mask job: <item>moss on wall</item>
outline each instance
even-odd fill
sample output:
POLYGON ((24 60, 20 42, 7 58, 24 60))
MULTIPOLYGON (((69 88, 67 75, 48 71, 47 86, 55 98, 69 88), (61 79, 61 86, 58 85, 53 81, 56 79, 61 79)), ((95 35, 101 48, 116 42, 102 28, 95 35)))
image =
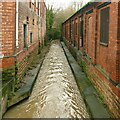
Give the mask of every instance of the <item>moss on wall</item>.
POLYGON ((82 59, 79 63, 82 69, 82 71, 86 73, 87 75, 87 71, 88 69, 86 64, 84 60, 83 62, 82 59))
POLYGON ((11 67, 13 68, 5 69, 3 69, 2 72, 2 81, 5 82, 3 81, 8 81, 14 79, 15 75, 15 66, 11 67))

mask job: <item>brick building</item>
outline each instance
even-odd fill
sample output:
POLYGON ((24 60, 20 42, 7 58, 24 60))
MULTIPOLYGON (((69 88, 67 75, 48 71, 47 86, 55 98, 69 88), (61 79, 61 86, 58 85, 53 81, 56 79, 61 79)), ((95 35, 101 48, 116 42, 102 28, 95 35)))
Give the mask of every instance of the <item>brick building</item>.
POLYGON ((46 32, 46 9, 45 5, 46 7, 44 0, 41 0, 40 8, 41 8, 40 14, 41 16, 41 41, 42 43, 40 44, 44 44, 44 39, 46 32), (42 24, 43 23, 45 24, 42 24))
MULTIPOLYGON (((40 48, 44 43, 44 37, 46 30, 46 6, 44 2, 44 0, 40 0, 38 3, 38 0, 32 0, 25 2, 20 1, 22 0, 10 1, 9 0, 6 2, 0 2, 0 72, 2 72, 2 84, 4 87, 4 84, 8 84, 8 86, 11 86, 9 90, 10 91, 15 91, 15 86, 19 83, 20 83, 27 69, 27 68, 32 61, 39 52, 40 48)), ((2 97, 3 101, 7 100, 7 95, 8 89, 7 91, 6 88, 2 90, 2 97)))
POLYGON ((105 103, 107 104, 109 109, 113 114, 116 118, 120 116, 120 2, 95 2, 93 3, 89 3, 64 22, 62 26, 63 36, 64 40, 71 52, 83 68, 89 78, 94 85, 99 91, 103 98, 105 103))

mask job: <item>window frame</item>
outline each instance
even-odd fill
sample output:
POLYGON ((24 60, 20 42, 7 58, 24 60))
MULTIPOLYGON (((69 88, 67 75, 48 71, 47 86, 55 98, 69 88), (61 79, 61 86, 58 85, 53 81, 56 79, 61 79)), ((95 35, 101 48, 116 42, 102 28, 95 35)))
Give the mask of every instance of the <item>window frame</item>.
POLYGON ((24 44, 24 48, 27 48, 27 24, 23 24, 23 36, 24 44))
POLYGON ((34 33, 30 32, 30 43, 34 42, 33 41, 33 34, 34 33))
POLYGON ((83 16, 80 16, 79 19, 79 35, 81 39, 80 46, 81 47, 83 47, 84 43, 84 21, 83 16))
POLYGON ((109 43, 109 36, 110 26, 109 28, 110 22, 110 7, 108 7, 110 6, 106 7, 100 10, 100 45, 106 46, 107 47, 109 43), (107 12, 107 20, 105 19, 106 15, 104 12, 107 12), (104 29, 102 28, 103 26, 104 28, 104 29), (107 38, 106 36, 107 34, 107 38), (102 22, 103 21, 105 22, 102 22), (104 26, 105 26, 106 27, 104 27, 104 26), (107 29, 107 30, 106 31, 106 29, 107 29))

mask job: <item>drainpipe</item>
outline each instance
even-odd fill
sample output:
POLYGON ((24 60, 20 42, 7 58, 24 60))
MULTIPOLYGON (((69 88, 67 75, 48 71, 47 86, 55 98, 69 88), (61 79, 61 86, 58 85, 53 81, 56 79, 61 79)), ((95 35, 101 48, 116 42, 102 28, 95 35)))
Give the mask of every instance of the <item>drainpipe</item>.
MULTIPOLYGON (((16 0, 16 18, 15 16, 16 22, 15 20, 16 30, 15 34, 16 38, 15 36, 15 42, 14 53, 15 55, 16 50, 17 47, 18 49, 18 23, 19 25, 18 18, 18 12, 19 4, 19 0, 16 0)), ((13 82, 14 86, 13 84, 14 88, 13 86, 12 90, 14 93, 15 82, 16 84, 16 80, 17 70, 18 72, 16 65, 17 62, 16 55, 14 59, 15 70, 15 74, 14 83, 13 82)))
POLYGON ((18 48, 18 12, 19 0, 16 0, 16 48, 18 48))

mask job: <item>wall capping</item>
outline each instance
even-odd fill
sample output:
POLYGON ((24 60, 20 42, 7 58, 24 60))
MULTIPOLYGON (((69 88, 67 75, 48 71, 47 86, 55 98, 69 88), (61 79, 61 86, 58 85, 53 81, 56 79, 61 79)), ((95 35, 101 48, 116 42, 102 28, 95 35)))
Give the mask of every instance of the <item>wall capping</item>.
POLYGON ((90 14, 93 13, 93 9, 92 9, 88 11, 87 10, 86 14, 90 14))
POLYGON ((109 0, 107 1, 109 2, 104 2, 104 3, 99 5, 98 7, 97 5, 97 9, 100 9, 112 3, 108 1, 111 1, 109 0))

